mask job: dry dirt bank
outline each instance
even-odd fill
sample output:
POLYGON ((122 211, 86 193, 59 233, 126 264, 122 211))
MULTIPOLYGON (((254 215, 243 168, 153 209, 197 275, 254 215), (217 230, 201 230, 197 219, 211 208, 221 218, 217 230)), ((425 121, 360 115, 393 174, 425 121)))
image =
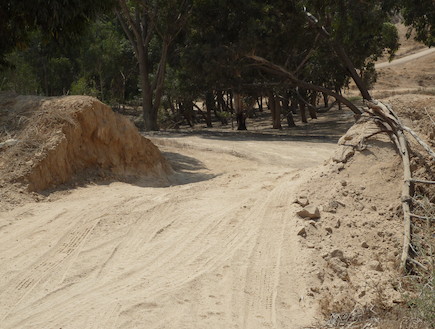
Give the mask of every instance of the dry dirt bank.
POLYGON ((22 183, 30 191, 41 191, 70 181, 77 175, 82 177, 87 170, 124 176, 151 173, 163 175, 170 170, 157 148, 139 134, 136 128, 125 118, 115 113, 106 105, 91 97, 75 96, 53 98, 15 95, 2 93, 0 97, 0 141, 15 141, 15 144, 1 149, 0 158, 0 178, 3 183, 12 182, 22 183))

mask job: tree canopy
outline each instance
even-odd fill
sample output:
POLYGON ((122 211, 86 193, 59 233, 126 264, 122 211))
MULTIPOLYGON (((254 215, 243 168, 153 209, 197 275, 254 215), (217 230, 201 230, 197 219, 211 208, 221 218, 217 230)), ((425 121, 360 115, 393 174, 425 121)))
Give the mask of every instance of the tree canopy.
POLYGON ((4 1, 0 5, 0 65, 16 66, 4 72, 5 78, 0 83, 0 89, 11 87, 25 91, 51 95, 70 93, 92 94, 107 102, 122 102, 134 98, 141 99, 146 130, 158 130, 157 117, 162 104, 170 106, 176 104, 181 110, 191 106, 195 99, 207 100, 208 121, 213 110, 217 117, 224 108, 223 95, 242 94, 249 98, 258 96, 277 97, 283 105, 290 102, 308 101, 310 91, 287 82, 282 77, 262 71, 248 58, 254 56, 264 58, 292 73, 297 80, 339 92, 348 83, 352 73, 338 58, 344 54, 353 65, 362 83, 368 86, 377 78, 373 62, 387 50, 391 58, 398 47, 397 29, 390 22, 393 14, 400 12, 406 23, 416 30, 416 39, 433 46, 435 9, 433 1, 385 0, 350 1, 336 0, 242 0, 238 1, 222 0, 101 0, 91 1, 70 0, 32 1, 4 1), (310 12, 314 20, 307 19, 306 12, 310 12))

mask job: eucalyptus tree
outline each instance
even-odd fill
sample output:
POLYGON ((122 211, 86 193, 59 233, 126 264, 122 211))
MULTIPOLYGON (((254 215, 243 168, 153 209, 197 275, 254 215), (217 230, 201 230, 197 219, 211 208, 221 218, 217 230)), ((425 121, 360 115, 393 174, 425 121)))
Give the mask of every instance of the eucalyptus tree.
POLYGON ((157 115, 160 106, 163 93, 165 75, 169 51, 172 44, 184 27, 190 15, 192 6, 190 0, 118 0, 116 11, 116 15, 133 49, 138 64, 140 84, 142 95, 143 116, 146 130, 158 130, 157 115))

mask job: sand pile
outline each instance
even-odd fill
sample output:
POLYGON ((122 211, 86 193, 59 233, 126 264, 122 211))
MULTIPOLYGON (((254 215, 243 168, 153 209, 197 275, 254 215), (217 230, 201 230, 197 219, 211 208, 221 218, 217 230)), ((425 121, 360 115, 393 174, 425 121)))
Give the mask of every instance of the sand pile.
POLYGON ((129 176, 149 174, 164 175, 170 171, 169 166, 157 147, 139 133, 132 123, 120 115, 114 113, 111 108, 92 97, 76 96, 49 98, 0 94, 0 142, 8 141, 0 152, 0 181, 3 185, 9 183, 23 183, 29 191, 41 191, 69 181, 73 178, 78 178, 96 174, 103 175, 129 176))

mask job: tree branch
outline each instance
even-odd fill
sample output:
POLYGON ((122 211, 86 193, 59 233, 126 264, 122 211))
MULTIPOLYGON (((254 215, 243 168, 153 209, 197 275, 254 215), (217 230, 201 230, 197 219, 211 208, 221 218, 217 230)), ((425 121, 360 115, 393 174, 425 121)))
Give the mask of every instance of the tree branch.
POLYGON ((305 82, 305 81, 297 79, 293 74, 287 71, 282 67, 272 63, 261 57, 253 55, 246 55, 245 57, 250 59, 256 62, 260 68, 273 74, 285 77, 294 85, 308 90, 312 90, 325 93, 333 97, 347 106, 357 115, 361 115, 361 112, 354 104, 344 97, 333 91, 324 87, 305 82))

